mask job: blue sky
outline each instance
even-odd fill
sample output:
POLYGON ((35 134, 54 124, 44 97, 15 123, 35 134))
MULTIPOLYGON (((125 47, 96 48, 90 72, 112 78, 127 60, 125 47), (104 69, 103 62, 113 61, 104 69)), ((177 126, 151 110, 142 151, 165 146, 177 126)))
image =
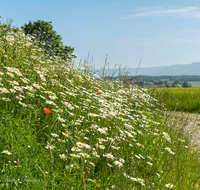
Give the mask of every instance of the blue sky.
POLYGON ((13 19, 13 26, 21 27, 22 25, 31 21, 43 20, 46 21, 52 21, 53 28, 62 38, 64 45, 68 45, 75 48, 75 52, 78 56, 76 63, 88 58, 88 53, 90 52, 89 62, 94 64, 96 69, 104 66, 106 55, 109 63, 109 69, 115 66, 123 68, 128 67, 136 68, 142 58, 140 67, 163 66, 178 64, 188 64, 194 62, 200 62, 200 0, 144 0, 140 1, 130 0, 75 0, 71 1, 65 0, 36 0, 32 1, 22 0, 9 0, 1 2, 0 9, 0 15, 4 16, 5 20, 9 18, 13 19))

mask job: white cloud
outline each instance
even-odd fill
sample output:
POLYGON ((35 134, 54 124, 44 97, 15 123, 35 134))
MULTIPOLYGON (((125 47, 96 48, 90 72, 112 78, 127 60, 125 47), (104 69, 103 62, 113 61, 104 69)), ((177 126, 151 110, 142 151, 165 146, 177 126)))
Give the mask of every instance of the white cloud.
POLYGON ((143 7, 136 9, 137 13, 134 14, 121 17, 121 19, 129 19, 137 17, 146 17, 157 16, 155 17, 162 16, 166 16, 171 15, 179 17, 192 18, 200 18, 200 8, 199 8, 196 6, 188 6, 190 7, 178 8, 168 8, 168 9, 160 7, 156 8, 147 8, 143 7))

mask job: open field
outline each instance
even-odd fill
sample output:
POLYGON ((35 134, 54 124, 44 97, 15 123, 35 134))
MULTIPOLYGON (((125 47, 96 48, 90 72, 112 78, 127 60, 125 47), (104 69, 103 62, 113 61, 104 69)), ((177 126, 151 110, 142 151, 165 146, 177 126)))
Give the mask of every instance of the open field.
POLYGON ((166 106, 169 110, 174 111, 174 110, 179 111, 184 111, 194 113, 200 113, 200 88, 159 88, 155 89, 150 89, 153 91, 157 94, 156 98, 163 103, 167 105, 166 106))
POLYGON ((194 88, 200 88, 200 81, 188 81, 192 86, 194 88))
POLYGON ((190 143, 191 139, 178 126, 176 121, 172 118, 173 122, 168 118, 172 116, 166 115, 166 109, 161 102, 165 99, 167 104, 177 97, 184 101, 184 92, 190 102, 199 96, 198 91, 181 92, 181 91, 150 91, 144 88, 132 87, 124 88, 123 81, 107 81, 90 72, 92 67, 86 62, 82 63, 82 68, 77 68, 72 61, 63 61, 60 57, 45 54, 43 49, 39 48, 37 40, 24 35, 23 31, 14 32, 12 28, 0 25, 0 117, 0 189, 7 190, 13 189, 30 190, 35 189, 52 190, 56 189, 71 190, 107 190, 116 189, 127 190, 166 189, 173 188, 177 190, 198 190, 200 186, 200 165, 199 154, 190 143))

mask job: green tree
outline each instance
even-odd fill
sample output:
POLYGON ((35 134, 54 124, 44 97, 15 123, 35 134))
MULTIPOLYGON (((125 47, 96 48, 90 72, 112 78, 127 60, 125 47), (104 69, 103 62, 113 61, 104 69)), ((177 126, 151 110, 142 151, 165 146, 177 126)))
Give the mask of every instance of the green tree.
POLYGON ((192 87, 192 86, 189 82, 185 81, 184 81, 182 85, 182 87, 187 87, 185 88, 192 87))
POLYGON ((139 81, 137 82, 138 86, 139 86, 143 87, 144 85, 144 81, 139 81))
POLYGON ((150 80, 150 82, 152 82, 156 85, 159 83, 154 79, 150 80))
POLYGON ((57 32, 53 30, 52 21, 48 22, 40 20, 39 20, 35 22, 28 21, 30 22, 21 26, 21 29, 23 29, 26 35, 33 35, 39 42, 40 47, 44 48, 48 54, 49 53, 52 57, 52 55, 60 56, 60 57, 65 60, 73 58, 74 58, 77 56, 73 53, 75 49, 70 46, 63 46, 62 38, 61 36, 57 34, 57 32))
POLYGON ((173 84, 172 87, 177 87, 177 85, 175 84, 173 84))
POLYGON ((174 80, 174 84, 181 84, 181 81, 179 79, 175 79, 177 80, 174 80))

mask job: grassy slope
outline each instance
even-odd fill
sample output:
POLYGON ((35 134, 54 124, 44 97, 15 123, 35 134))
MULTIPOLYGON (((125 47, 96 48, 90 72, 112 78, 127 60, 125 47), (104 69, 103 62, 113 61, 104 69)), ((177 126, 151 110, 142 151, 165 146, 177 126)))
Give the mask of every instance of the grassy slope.
POLYGON ((1 47, 0 57, 3 61, 0 66, 1 81, 0 96, 0 126, 1 130, 0 137, 0 165, 2 169, 0 175, 2 189, 72 189, 127 189, 160 189, 175 185, 174 189, 198 189, 199 179, 198 155, 189 145, 189 141, 175 125, 170 125, 167 121, 168 116, 164 115, 163 106, 149 94, 148 89, 130 88, 125 89, 120 81, 114 83, 101 80, 95 80, 89 70, 89 66, 85 63, 83 69, 77 68, 70 62, 64 62, 55 56, 51 58, 44 54, 42 50, 37 47, 37 43, 21 33, 9 33, 5 28, 1 29, 0 49, 1 47), (50 109, 50 113, 46 113, 44 108, 50 109), (8 183, 7 179, 14 179, 8 183))

